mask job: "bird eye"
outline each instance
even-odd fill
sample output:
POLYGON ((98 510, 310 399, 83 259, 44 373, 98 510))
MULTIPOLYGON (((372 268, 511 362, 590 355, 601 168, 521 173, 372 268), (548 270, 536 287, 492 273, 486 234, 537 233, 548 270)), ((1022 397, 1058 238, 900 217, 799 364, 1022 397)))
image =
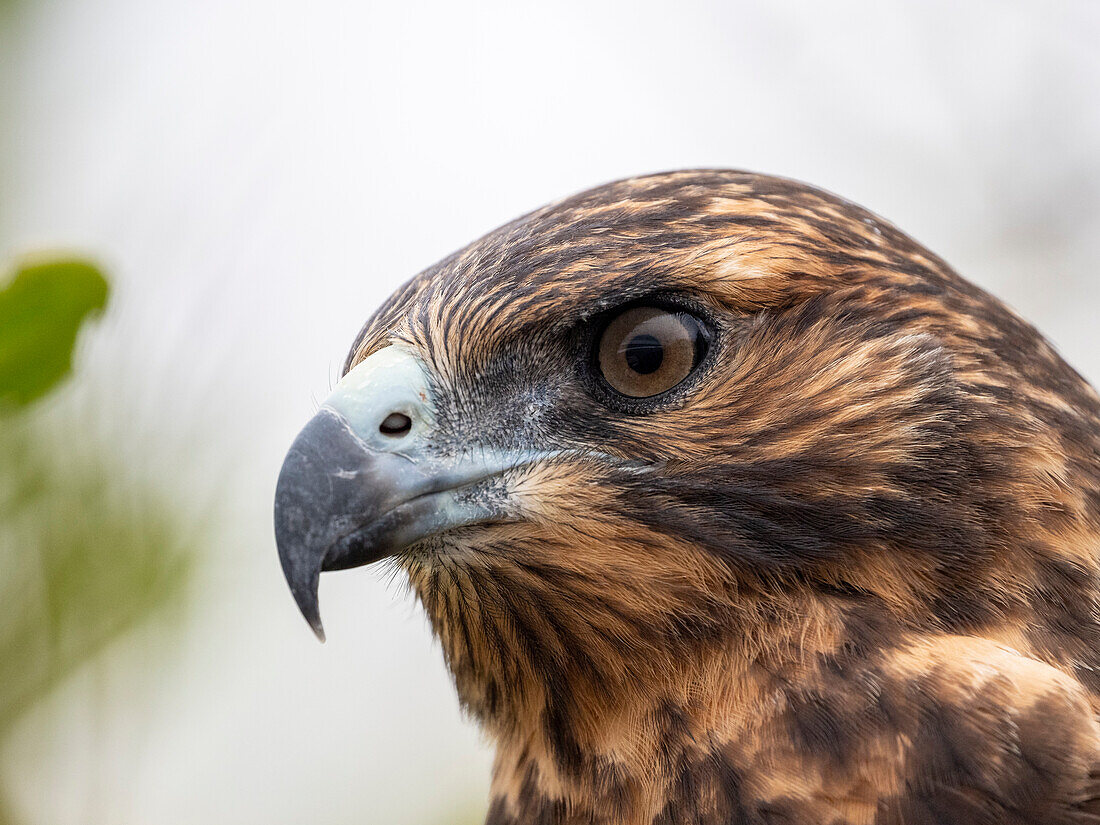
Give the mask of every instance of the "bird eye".
POLYGON ((637 306, 625 310, 611 319, 600 336, 596 354, 600 372, 609 386, 622 395, 634 398, 646 398, 668 391, 684 380, 702 360, 707 350, 708 336, 701 322, 688 313, 651 306, 637 306))

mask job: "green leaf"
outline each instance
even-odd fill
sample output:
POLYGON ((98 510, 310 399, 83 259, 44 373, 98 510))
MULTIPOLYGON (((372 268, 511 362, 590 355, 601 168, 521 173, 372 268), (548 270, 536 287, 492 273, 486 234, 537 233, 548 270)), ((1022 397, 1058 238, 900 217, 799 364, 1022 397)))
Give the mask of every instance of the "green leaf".
MULTIPOLYGON (((177 512, 171 492, 133 476, 126 461, 77 422, 56 418, 72 411, 62 405, 55 408, 53 417, 33 414, 7 416, 0 426, 0 572, 0 743, 18 719, 72 673, 115 641, 165 608, 181 602, 198 537, 177 512)), ((108 283, 96 267, 75 259, 21 266, 8 285, 0 288, 0 414, 8 404, 23 405, 51 390, 70 370, 74 343, 84 320, 106 306, 108 283)), ((0 825, 6 815, 0 786, 0 825)))
POLYGON ((0 290, 0 405, 25 405, 47 393, 70 372, 74 344, 81 325, 89 315, 101 312, 107 303, 108 285, 102 273, 92 264, 78 260, 59 260, 25 265, 18 268, 14 278, 0 290))

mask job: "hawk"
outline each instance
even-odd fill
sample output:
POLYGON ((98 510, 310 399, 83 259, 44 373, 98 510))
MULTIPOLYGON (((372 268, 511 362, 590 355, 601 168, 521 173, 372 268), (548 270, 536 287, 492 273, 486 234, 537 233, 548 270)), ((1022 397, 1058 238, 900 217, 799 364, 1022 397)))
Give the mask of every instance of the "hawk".
POLYGON ((318 574, 387 559, 404 570, 438 637, 461 702, 496 746, 488 824, 592 824, 1081 825, 1100 822, 1100 398, 1034 328, 890 223, 832 194, 789 180, 737 171, 700 170, 632 178, 592 189, 518 218, 435 265, 398 289, 366 323, 353 346, 341 382, 291 446, 276 488, 275 529, 282 566, 299 607, 319 634, 318 574))

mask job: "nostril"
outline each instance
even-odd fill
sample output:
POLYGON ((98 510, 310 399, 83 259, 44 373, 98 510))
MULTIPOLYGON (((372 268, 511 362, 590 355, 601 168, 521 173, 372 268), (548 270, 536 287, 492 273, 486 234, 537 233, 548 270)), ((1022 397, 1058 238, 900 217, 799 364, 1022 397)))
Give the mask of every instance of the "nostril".
POLYGON ((379 429, 382 434, 393 437, 398 437, 403 436, 410 431, 412 424, 411 418, 407 415, 395 412, 388 415, 379 426, 379 429))

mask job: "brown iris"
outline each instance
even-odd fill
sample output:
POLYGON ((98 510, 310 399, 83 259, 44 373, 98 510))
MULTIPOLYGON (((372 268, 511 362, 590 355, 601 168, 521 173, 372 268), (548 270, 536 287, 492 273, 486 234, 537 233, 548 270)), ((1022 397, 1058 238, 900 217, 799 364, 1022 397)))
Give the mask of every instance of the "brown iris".
POLYGON ((660 394, 676 386, 690 374, 705 354, 706 339, 700 322, 687 313, 651 306, 637 306, 625 310, 611 320, 601 335, 597 353, 600 371, 611 388, 628 397, 644 398, 660 394))

